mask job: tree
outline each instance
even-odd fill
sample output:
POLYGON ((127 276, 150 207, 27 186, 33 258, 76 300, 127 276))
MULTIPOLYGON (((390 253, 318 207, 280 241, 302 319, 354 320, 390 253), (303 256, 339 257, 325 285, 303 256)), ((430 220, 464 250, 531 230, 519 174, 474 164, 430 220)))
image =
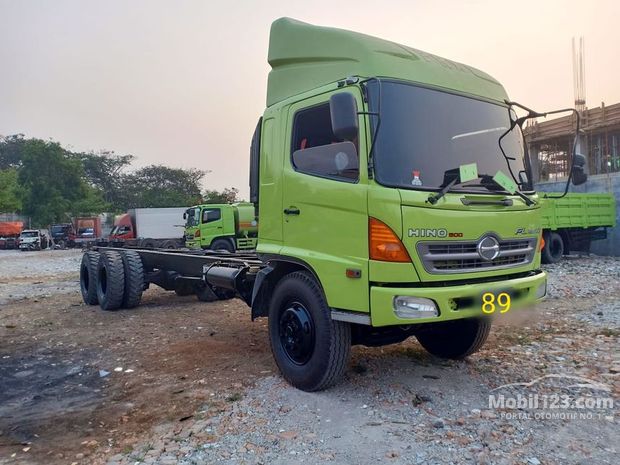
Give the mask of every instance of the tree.
POLYGON ((18 179, 18 173, 16 168, 10 168, 8 169, 0 170, 0 212, 17 212, 21 210, 22 206, 20 195, 21 194, 18 179))
POLYGON ((17 134, 4 137, 0 137, 0 170, 4 170, 10 168, 18 168, 21 164, 23 148, 27 140, 25 139, 23 134, 17 134))
POLYGON ((238 189, 233 187, 229 188, 225 188, 223 191, 211 190, 206 190, 203 195, 203 202, 209 204, 229 204, 234 203, 238 201, 238 189))
POLYGON ((190 206, 201 202, 200 182, 206 173, 196 169, 184 169, 172 168, 161 165, 151 165, 123 176, 121 185, 122 197, 120 204, 123 210, 131 208, 168 207, 190 206))
POLYGON ((66 214, 84 214, 99 213, 106 208, 100 193, 86 183, 82 166, 79 160, 67 156, 67 152, 57 143, 34 139, 27 139, 22 147, 21 160, 21 166, 18 172, 18 179, 23 189, 22 200, 22 212, 26 215, 31 217, 34 225, 43 226, 66 218, 66 214))
POLYGON ((81 161, 83 166, 85 175, 89 183, 103 193, 103 199, 110 204, 116 209, 121 202, 123 197, 121 192, 123 181, 123 170, 131 165, 134 159, 134 155, 117 155, 113 152, 108 152, 104 151, 99 153, 73 153, 72 156, 81 161))

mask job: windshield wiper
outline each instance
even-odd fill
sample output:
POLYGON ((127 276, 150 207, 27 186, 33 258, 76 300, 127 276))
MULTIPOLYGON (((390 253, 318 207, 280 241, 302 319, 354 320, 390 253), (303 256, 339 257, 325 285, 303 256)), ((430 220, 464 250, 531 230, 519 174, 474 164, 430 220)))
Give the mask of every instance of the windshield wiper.
MULTIPOLYGON (((450 191, 455 185, 463 185, 467 182, 467 187, 483 187, 492 193, 505 195, 507 191, 488 174, 479 174, 478 177, 482 181, 479 183, 469 183, 469 181, 462 182, 458 170, 448 170, 444 173, 444 177, 451 176, 454 178, 442 188, 439 192, 429 195, 426 202, 434 205, 450 191)), ((528 206, 536 204, 529 197, 517 190, 513 194, 520 197, 525 203, 528 206)), ((504 199, 498 203, 500 203, 506 206, 512 205, 512 201, 505 201, 511 199, 504 199)))
POLYGON ((431 205, 435 205, 450 189, 458 183, 459 179, 460 178, 456 177, 449 183, 438 192, 434 194, 430 194, 428 198, 427 197, 427 202, 431 204, 431 205))
MULTIPOLYGON (((469 184, 472 186, 483 187, 493 193, 505 195, 507 191, 499 184, 494 180, 492 176, 483 174, 484 175, 479 175, 483 182, 475 184, 469 184), (497 186, 497 189, 492 187, 497 186)), ((517 195, 524 201, 527 206, 535 205, 536 203, 527 196, 518 190, 513 193, 508 192, 508 194, 517 195)))

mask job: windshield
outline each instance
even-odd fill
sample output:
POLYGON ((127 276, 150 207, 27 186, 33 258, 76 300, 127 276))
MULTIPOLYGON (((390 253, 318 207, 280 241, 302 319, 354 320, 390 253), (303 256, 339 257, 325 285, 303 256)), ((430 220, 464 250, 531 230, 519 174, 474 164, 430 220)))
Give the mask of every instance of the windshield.
POLYGON ((38 232, 36 231, 25 231, 21 233, 21 237, 24 238, 29 238, 38 237, 38 232))
POLYGON ((198 226, 200 218, 200 207, 194 207, 196 208, 191 208, 186 211, 187 214, 186 227, 189 227, 198 226))
MULTIPOLYGON (((476 99, 398 82, 373 80, 368 83, 371 111, 379 111, 381 120, 373 153, 376 180, 383 185, 402 188, 435 190, 445 185, 445 173, 465 164, 476 163, 479 174, 493 176, 500 170, 509 175, 508 164, 501 152, 498 141, 510 126, 509 107, 476 99)), ((522 182, 525 178, 523 139, 520 128, 517 126, 501 140, 506 156, 516 159, 510 161, 512 172, 522 182)), ((468 185, 459 188, 469 190, 486 190, 482 187, 468 185)))

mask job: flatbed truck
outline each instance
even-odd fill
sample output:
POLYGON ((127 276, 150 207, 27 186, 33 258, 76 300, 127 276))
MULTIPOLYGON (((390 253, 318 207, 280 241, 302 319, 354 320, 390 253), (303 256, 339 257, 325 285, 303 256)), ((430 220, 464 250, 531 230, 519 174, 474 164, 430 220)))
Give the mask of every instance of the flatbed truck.
MULTIPOLYGON (((85 253, 79 270, 83 300, 107 310, 137 306, 144 288, 152 284, 183 294, 192 292, 205 301, 239 297, 249 306, 252 319, 267 317, 272 354, 284 378, 299 389, 315 392, 337 383, 347 366, 351 345, 382 346, 414 337, 434 356, 461 359, 477 351, 487 339, 493 316, 530 305, 546 297, 546 274, 540 268, 542 241, 540 199, 533 189, 519 121, 502 85, 483 71, 411 48, 358 33, 310 25, 283 17, 272 24, 268 60, 271 66, 267 91, 267 106, 255 129, 250 148, 250 201, 255 204, 260 225, 256 253, 211 251, 119 250, 98 247, 85 253)), ((575 184, 584 182, 583 157, 573 153, 570 178, 575 184)))
POLYGON ((567 255, 572 251, 589 252, 592 241, 605 239, 607 235, 607 228, 615 228, 616 220, 616 205, 615 198, 612 194, 600 193, 569 193, 559 199, 553 194, 540 198, 544 244, 542 252, 542 262, 547 264, 559 262, 563 255, 567 255))

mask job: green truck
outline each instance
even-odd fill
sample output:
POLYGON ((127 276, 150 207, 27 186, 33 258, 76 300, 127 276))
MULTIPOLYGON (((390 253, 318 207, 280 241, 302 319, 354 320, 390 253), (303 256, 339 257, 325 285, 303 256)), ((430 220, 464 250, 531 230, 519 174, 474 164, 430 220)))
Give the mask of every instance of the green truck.
MULTIPOLYGON (((266 108, 255 129, 250 148, 250 196, 260 223, 256 253, 238 252, 227 255, 208 250, 178 251, 94 249, 83 256, 80 275, 83 300, 107 310, 138 305, 142 290, 151 283, 173 291, 191 286, 201 301, 239 297, 250 307, 252 319, 267 317, 272 353, 284 378, 300 389, 313 392, 335 384, 346 370, 351 345, 379 346, 399 342, 413 336, 434 356, 460 359, 477 351, 487 339, 493 318, 543 299, 546 293, 546 275, 540 268, 542 239, 540 198, 533 190, 519 118, 502 85, 483 71, 411 48, 354 32, 315 26, 284 18, 272 23, 268 60, 272 68, 268 80, 266 108)), ((585 182, 582 156, 572 156, 571 177, 574 183, 585 182)))
POLYGON ((548 264, 557 262, 571 251, 582 251, 589 252, 591 241, 605 239, 607 235, 607 229, 616 226, 616 203, 613 194, 575 193, 570 193, 555 199, 552 193, 540 199, 542 214, 542 222, 544 245, 542 252, 542 262, 548 264))
POLYGON ((188 249, 199 249, 224 250, 230 252, 238 250, 248 250, 256 248, 258 233, 258 223, 254 203, 236 203, 234 204, 206 204, 194 206, 186 210, 184 217, 186 221, 185 230, 185 244, 188 249))

